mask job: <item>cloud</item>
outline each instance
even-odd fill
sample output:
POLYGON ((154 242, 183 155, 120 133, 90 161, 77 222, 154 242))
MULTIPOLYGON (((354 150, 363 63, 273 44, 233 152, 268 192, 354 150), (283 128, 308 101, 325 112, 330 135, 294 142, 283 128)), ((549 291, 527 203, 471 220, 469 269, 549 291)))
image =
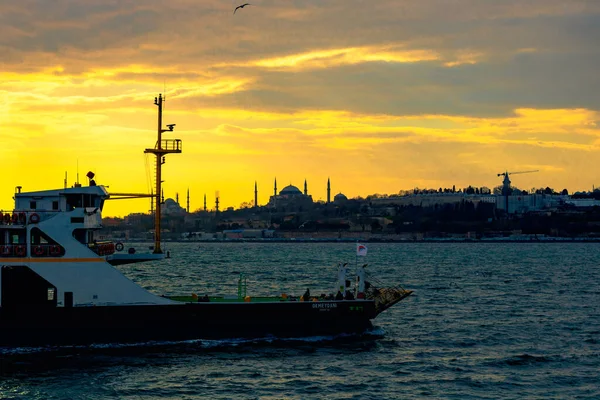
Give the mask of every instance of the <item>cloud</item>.
POLYGON ((357 0, 257 0, 234 17, 233 3, 216 0, 52 0, 25 0, 0 3, 0 102, 3 133, 0 139, 0 154, 31 183, 61 175, 74 154, 104 169, 103 174, 136 169, 119 160, 105 161, 107 145, 134 161, 141 147, 153 145, 156 113, 152 101, 159 91, 167 94, 165 119, 177 122, 176 134, 184 140, 184 152, 194 158, 172 157, 165 172, 170 187, 196 182, 200 170, 207 185, 222 186, 224 196, 235 196, 235 186, 278 173, 297 180, 310 173, 313 181, 326 181, 324 174, 335 176, 336 188, 350 196, 417 186, 448 186, 448 182, 490 186, 498 170, 539 169, 540 173, 518 176, 522 183, 547 180, 547 185, 588 186, 600 147, 598 89, 600 85, 596 67, 600 61, 600 3, 582 0, 420 1, 379 0, 371 3, 357 0), (57 156, 42 170, 25 162, 40 159, 49 148, 57 156))

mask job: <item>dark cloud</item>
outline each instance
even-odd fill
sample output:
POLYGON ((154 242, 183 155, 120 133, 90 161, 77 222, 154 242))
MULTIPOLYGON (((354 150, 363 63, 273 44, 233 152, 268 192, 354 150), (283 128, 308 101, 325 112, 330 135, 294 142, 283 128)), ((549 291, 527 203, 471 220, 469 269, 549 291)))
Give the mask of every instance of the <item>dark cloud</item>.
MULTIPOLYGON (((193 93, 179 101, 187 105, 201 107, 232 107, 250 110, 285 112, 300 109, 324 109, 393 115, 436 114, 485 116, 506 116, 519 107, 560 108, 580 107, 600 109, 597 93, 600 83, 596 69, 600 58, 600 2, 551 0, 482 0, 401 2, 396 0, 354 1, 257 1, 242 14, 233 16, 230 2, 211 0, 136 1, 132 0, 23 0, 13 4, 0 3, 0 48, 4 56, 1 61, 5 72, 30 73, 58 65, 63 68, 53 75, 72 79, 64 83, 86 91, 82 86, 90 72, 139 65, 136 71, 120 71, 96 78, 116 84, 167 82, 177 87, 180 94, 193 93), (420 49, 435 52, 441 59, 409 63, 364 61, 353 65, 335 64, 327 68, 287 68, 243 67, 239 65, 266 58, 280 57, 318 50, 391 44, 398 50, 420 49), (245 77, 251 82, 238 89, 211 95, 193 89, 200 85, 245 77), (444 64, 457 62, 452 68, 444 64)), ((65 94, 67 89, 57 88, 55 94, 65 94)))
POLYGON ((329 109, 334 110, 345 110, 360 113, 381 113, 394 115, 421 114, 439 114, 485 116, 506 116, 511 114, 515 108, 587 108, 600 110, 600 98, 597 94, 600 87, 600 78, 595 68, 600 62, 600 53, 578 55, 540 52, 517 54, 511 58, 448 68, 435 61, 429 62, 402 64, 375 62, 304 71, 268 71, 254 70, 247 73, 260 78, 251 90, 226 95, 216 99, 199 100, 204 105, 214 104, 222 106, 229 104, 255 110, 329 109))
MULTIPOLYGON (((44 51, 64 53, 64 49, 74 48, 84 51, 102 51, 107 58, 111 50, 146 45, 168 49, 174 63, 215 57, 224 60, 290 54, 321 48, 341 47, 403 42, 446 49, 470 47, 494 50, 563 42, 568 40, 568 31, 578 41, 578 45, 593 44, 598 25, 593 23, 600 9, 596 3, 573 0, 566 6, 564 1, 553 0, 533 1, 432 0, 408 3, 392 0, 366 1, 312 1, 300 2, 260 1, 241 15, 231 16, 231 3, 216 0, 204 1, 174 0, 167 2, 156 0, 137 1, 129 0, 112 1, 96 0, 24 0, 15 5, 0 5, 0 22, 7 33, 0 38, 0 45, 19 51, 44 51)), ((143 60, 143 54, 128 54, 135 61, 143 60)))

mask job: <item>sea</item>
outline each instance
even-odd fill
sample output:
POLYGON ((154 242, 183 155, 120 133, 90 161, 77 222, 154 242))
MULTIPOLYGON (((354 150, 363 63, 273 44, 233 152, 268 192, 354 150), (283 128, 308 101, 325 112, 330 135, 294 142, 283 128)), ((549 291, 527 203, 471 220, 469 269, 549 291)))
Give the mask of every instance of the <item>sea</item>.
POLYGON ((0 399, 446 399, 600 399, 600 243, 367 243, 367 256, 356 256, 356 243, 289 243, 167 243, 164 248, 171 257, 159 262, 119 266, 122 273, 156 294, 236 295, 240 273, 246 278, 248 295, 301 294, 309 287, 312 294, 333 292, 339 262, 348 262, 353 272, 356 265, 365 264, 371 281, 401 286, 415 293, 377 317, 373 329, 363 334, 288 339, 276 338, 122 344, 53 348, 0 348, 0 399))

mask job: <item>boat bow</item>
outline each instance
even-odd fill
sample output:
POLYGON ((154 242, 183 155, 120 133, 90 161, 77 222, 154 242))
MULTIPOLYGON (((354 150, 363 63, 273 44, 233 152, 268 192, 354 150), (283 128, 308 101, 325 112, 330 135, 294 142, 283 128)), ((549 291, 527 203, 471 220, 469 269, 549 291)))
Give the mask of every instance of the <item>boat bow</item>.
POLYGON ((368 299, 375 300, 375 309, 376 315, 378 315, 395 304, 399 302, 413 293, 413 291, 404 289, 400 287, 391 287, 377 288, 372 286, 367 290, 366 297, 368 299))

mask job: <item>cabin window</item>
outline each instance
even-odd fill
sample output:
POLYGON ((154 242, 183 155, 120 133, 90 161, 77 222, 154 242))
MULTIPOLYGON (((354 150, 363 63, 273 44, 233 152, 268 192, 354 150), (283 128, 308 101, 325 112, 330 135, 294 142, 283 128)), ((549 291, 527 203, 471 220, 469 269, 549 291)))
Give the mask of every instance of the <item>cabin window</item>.
POLYGON ((27 233, 25 229, 4 229, 0 231, 0 258, 9 257, 23 257, 27 255, 26 238, 27 233))
POLYGON ((12 230, 10 233, 10 238, 9 243, 14 244, 25 244, 26 242, 26 230, 22 229, 24 230, 18 229, 20 230, 12 230))
POLYGON ((51 238, 45 233, 35 226, 30 232, 30 253, 32 257, 62 257, 65 253, 65 249, 57 242, 51 238))
POLYGON ((57 242, 52 239, 46 234, 36 227, 35 227, 30 230, 31 236, 31 243, 32 245, 41 244, 58 244, 57 242))
POLYGON ((47 300, 49 301, 53 301, 55 297, 55 289, 53 288, 48 288, 47 293, 47 300))
POLYGON ((82 195, 78 194, 74 194, 76 195, 68 195, 66 196, 67 206, 67 210, 70 211, 76 208, 80 208, 83 206, 82 195))
POLYGON ((36 201, 30 201, 30 208, 31 210, 35 210, 37 207, 36 201))
POLYGON ((59 202, 57 201, 52 201, 52 210, 56 210, 55 211, 59 209, 59 202))
POLYGON ((84 198, 84 207, 94 207, 96 206, 96 202, 95 200, 96 196, 92 195, 85 195, 84 198))
POLYGON ((71 223, 82 223, 84 222, 84 218, 82 217, 72 217, 71 219, 71 223))

